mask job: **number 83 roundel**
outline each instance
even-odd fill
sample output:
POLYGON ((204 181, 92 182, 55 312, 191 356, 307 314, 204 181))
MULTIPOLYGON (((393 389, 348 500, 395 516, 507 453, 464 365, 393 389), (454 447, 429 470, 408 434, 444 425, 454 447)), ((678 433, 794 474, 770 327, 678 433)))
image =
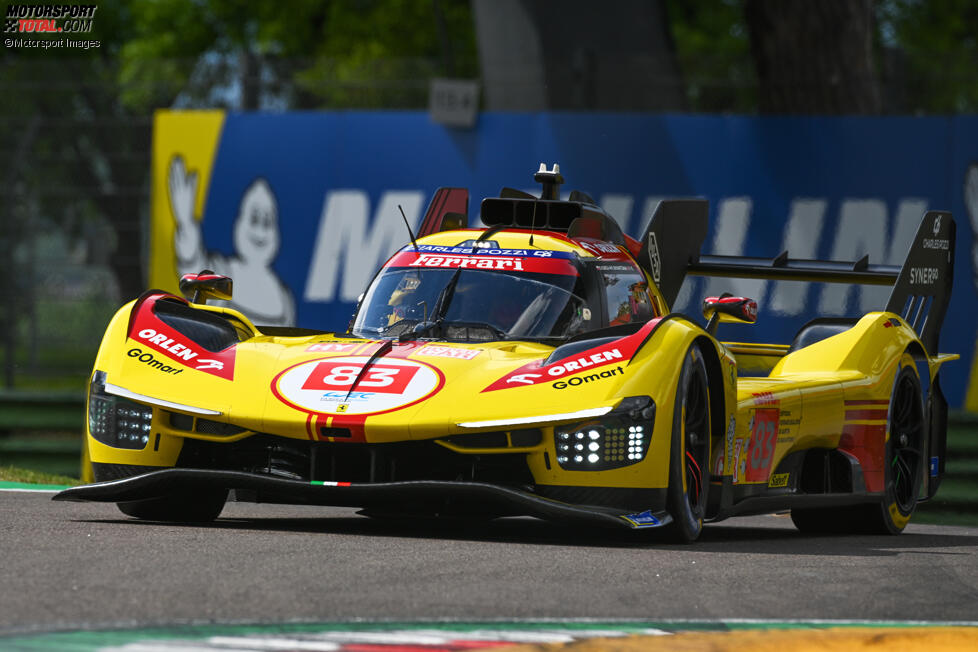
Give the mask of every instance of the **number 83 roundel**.
POLYGON ((444 384, 444 377, 437 368, 422 362, 400 359, 385 359, 363 369, 369 358, 364 356, 348 356, 308 361, 286 369, 273 379, 272 390, 277 398, 288 405, 302 411, 319 414, 374 414, 404 408, 436 393, 444 384))

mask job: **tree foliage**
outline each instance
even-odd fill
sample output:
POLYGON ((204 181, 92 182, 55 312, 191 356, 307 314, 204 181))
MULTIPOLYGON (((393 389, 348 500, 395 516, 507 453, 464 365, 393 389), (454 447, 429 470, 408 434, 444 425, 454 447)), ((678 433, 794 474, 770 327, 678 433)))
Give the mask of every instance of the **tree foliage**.
POLYGON ((921 0, 883 0, 878 4, 879 42, 886 64, 885 74, 896 111, 910 113, 961 113, 978 111, 978 4, 970 0, 943 0, 936 2, 921 0))
POLYGON ((218 106, 249 109, 381 107, 415 107, 423 105, 427 95, 426 79, 435 76, 477 76, 474 35, 468 3, 462 0, 347 0, 343 1, 297 0, 282 6, 271 3, 243 4, 226 0, 199 3, 182 0, 132 3, 134 30, 121 49, 121 81, 125 89, 124 101, 136 110, 175 103, 179 106, 218 106))

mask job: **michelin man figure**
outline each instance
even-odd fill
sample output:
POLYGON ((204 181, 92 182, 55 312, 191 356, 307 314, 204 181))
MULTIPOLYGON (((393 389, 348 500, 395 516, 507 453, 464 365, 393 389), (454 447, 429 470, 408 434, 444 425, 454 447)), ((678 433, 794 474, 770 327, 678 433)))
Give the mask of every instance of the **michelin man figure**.
POLYGON ((198 179, 196 172, 189 172, 182 157, 176 154, 171 160, 168 177, 169 197, 171 209, 175 222, 174 246, 179 274, 194 273, 207 269, 231 277, 234 282, 234 296, 227 306, 241 311, 257 325, 290 326, 295 325, 295 303, 292 294, 271 267, 280 246, 277 202, 269 184, 262 178, 256 178, 243 193, 233 229, 234 254, 230 256, 206 249, 200 224, 194 216, 198 179))

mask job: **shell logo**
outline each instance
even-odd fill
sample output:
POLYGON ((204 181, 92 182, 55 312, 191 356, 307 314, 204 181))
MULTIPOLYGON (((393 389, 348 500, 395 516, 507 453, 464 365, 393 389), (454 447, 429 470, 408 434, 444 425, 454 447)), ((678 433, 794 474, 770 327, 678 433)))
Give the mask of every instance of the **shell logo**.
POLYGON ((300 411, 317 414, 369 415, 402 409, 421 401, 437 393, 445 383, 441 370, 427 363, 403 359, 379 359, 363 371, 369 358, 365 356, 343 356, 307 361, 288 368, 274 378, 271 389, 278 400, 300 411))

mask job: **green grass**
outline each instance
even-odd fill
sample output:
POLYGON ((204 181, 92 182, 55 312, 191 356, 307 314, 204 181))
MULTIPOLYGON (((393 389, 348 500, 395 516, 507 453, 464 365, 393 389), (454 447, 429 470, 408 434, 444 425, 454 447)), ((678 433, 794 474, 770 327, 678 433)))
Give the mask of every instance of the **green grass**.
POLYGON ((75 486, 81 484, 80 479, 67 476, 42 472, 10 466, 0 466, 0 481, 7 482, 15 482, 31 484, 58 485, 62 485, 75 486))

